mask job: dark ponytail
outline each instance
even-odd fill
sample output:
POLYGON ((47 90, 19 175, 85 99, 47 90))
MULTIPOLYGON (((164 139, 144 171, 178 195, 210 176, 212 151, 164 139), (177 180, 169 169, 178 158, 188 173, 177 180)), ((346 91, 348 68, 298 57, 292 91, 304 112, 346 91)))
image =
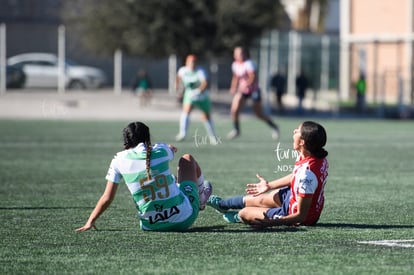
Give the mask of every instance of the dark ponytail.
POLYGON ((124 149, 128 149, 136 147, 140 143, 144 143, 146 148, 146 171, 148 179, 151 179, 150 168, 150 160, 152 147, 150 137, 150 132, 148 127, 144 123, 140 122, 133 122, 129 124, 123 129, 124 149))
POLYGON ((248 48, 246 47, 239 46, 235 48, 239 48, 241 51, 243 58, 243 60, 247 60, 250 59, 250 52, 248 48))
POLYGON ((140 122, 133 122, 127 125, 123 130, 124 149, 128 149, 136 147, 139 143, 143 143, 150 142, 150 133, 149 129, 144 123, 140 122))
POLYGON ((319 158, 324 158, 329 154, 324 148, 325 144, 326 146, 327 136, 324 127, 317 123, 312 121, 304 121, 301 126, 301 136, 305 143, 305 147, 314 157, 319 158))

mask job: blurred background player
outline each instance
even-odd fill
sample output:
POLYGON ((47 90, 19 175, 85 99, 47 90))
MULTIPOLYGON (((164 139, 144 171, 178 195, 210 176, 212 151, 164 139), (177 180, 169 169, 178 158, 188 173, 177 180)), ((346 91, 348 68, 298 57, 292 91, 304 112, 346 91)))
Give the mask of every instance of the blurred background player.
POLYGON ((210 138, 210 143, 216 144, 216 136, 211 116, 211 104, 208 89, 208 83, 205 71, 200 67, 196 67, 196 56, 192 54, 186 56, 185 65, 178 70, 177 74, 176 87, 183 86, 184 90, 182 106, 182 112, 180 120, 179 132, 176 138, 177 141, 181 141, 185 139, 190 121, 190 114, 194 107, 199 108, 202 112, 202 120, 208 135, 210 138))
POLYGON ((150 79, 148 76, 146 71, 142 69, 140 69, 137 73, 137 74, 132 84, 132 90, 139 98, 141 107, 142 106, 146 106, 150 104, 151 103, 152 93, 152 84, 150 79))
POLYGON ((233 75, 231 83, 230 92, 233 96, 233 99, 231 105, 231 116, 233 124, 233 130, 226 136, 230 139, 234 139, 240 135, 239 114, 245 103, 248 98, 251 98, 253 102, 253 109, 257 117, 267 123, 272 129, 272 139, 279 139, 279 130, 277 125, 264 113, 261 102, 261 92, 257 82, 256 69, 254 63, 250 59, 248 51, 244 48, 240 47, 236 47, 233 53, 234 61, 232 64, 232 69, 233 75))

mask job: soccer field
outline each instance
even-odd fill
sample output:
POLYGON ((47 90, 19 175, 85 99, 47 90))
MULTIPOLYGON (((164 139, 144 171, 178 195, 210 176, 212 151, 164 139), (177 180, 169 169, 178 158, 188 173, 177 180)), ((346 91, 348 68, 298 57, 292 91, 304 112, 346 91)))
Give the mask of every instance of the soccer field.
MULTIPOLYGON (((203 211, 190 231, 183 233, 144 232, 140 230, 133 202, 125 185, 121 185, 113 203, 97 222, 98 231, 75 233, 74 229, 83 225, 105 187, 105 175, 113 155, 122 149, 121 131, 128 121, 62 121, 0 120, 0 171, 2 183, 0 187, 0 208, 2 244, 0 250, 0 274, 412 274, 414 267, 414 173, 413 169, 414 145, 414 127, 412 121, 354 120, 316 120, 326 127, 328 137, 327 148, 330 166, 325 208, 318 225, 313 227, 281 227, 258 231, 241 224, 227 224, 219 213, 208 207, 203 211)), ((179 150, 170 167, 176 167, 179 154, 190 153, 196 157, 206 176, 214 186, 213 193, 225 197, 243 194, 246 183, 257 182, 255 174, 259 173, 268 180, 286 175, 293 166, 295 154, 292 150, 292 132, 302 120, 298 118, 277 119, 281 129, 281 140, 274 142, 266 125, 250 117, 242 121, 242 137, 230 142, 224 138, 230 126, 229 121, 215 122, 220 141, 215 147, 208 142, 203 125, 194 118, 186 142, 175 143, 174 138, 178 128, 178 122, 146 122, 151 128, 153 142, 173 143, 179 150)))

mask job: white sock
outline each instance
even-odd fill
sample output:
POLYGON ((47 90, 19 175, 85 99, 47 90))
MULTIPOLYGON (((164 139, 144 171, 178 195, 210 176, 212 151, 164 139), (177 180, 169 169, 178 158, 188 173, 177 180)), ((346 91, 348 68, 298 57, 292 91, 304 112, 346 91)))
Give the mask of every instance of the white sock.
POLYGON ((207 132, 210 137, 216 137, 212 120, 211 119, 209 120, 204 122, 204 125, 207 132))
POLYGON ((186 136, 189 123, 189 114, 187 113, 182 113, 180 119, 180 127, 179 132, 180 130, 180 136, 186 136))
POLYGON ((201 174, 200 176, 197 180, 197 184, 199 188, 203 185, 204 181, 204 177, 202 173, 201 174))

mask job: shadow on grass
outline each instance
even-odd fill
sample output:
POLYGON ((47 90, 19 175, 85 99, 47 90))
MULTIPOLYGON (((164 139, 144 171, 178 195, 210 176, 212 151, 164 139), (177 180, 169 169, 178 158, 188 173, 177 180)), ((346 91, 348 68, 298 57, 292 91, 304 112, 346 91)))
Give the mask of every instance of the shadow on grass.
POLYGON ((80 209, 93 209, 90 207, 72 207, 74 206, 66 207, 61 207, 63 206, 55 207, 44 207, 40 206, 38 207, 0 207, 0 211, 3 210, 61 210, 80 209))
MULTIPOLYGON (((184 234, 193 233, 236 233, 234 234, 243 233, 277 233, 288 232, 292 233, 299 232, 304 232, 308 231, 308 226, 285 226, 273 227, 262 229, 256 229, 252 228, 247 225, 239 224, 234 224, 230 225, 218 225, 198 227, 193 227, 186 231, 171 231, 167 230, 163 231, 145 231, 151 233, 170 232, 168 233, 180 233, 184 234)), ((364 229, 395 229, 414 228, 414 226, 410 225, 379 225, 357 224, 331 223, 321 223, 310 227, 315 228, 341 228, 364 229)), ((123 228, 122 229, 112 228, 104 228, 102 229, 92 230, 90 231, 111 232, 123 232, 127 231, 123 228)))
MULTIPOLYGON (((256 229, 252 228, 247 225, 239 224, 233 224, 231 225, 218 225, 198 227, 193 227, 186 231, 162 231, 163 232, 178 233, 182 233, 186 234, 191 233, 236 233, 234 234, 243 233, 277 233, 288 232, 286 233, 304 232, 308 231, 308 226, 285 226, 273 227, 262 229, 256 229)), ((414 228, 414 225, 380 225, 358 224, 332 223, 322 223, 309 227, 315 228, 341 228, 364 229, 407 229, 414 228)), ((125 229, 98 229, 97 231, 107 232, 116 231, 125 231, 125 229)), ((160 231, 146 231, 151 232, 159 233, 160 231)))
MULTIPOLYGON (((136 230, 131 230, 123 228, 122 229, 120 228, 121 229, 113 228, 106 228, 100 229, 102 228, 98 228, 96 229, 91 229, 87 231, 92 232, 125 232, 129 231, 133 232, 136 230)), ((83 232, 75 232, 78 233, 85 233, 83 232)), ((77 228, 73 229, 74 230, 77 228)))
MULTIPOLYGON (((246 225, 237 225, 237 227, 231 228, 225 225, 215 225, 217 226, 197 227, 193 227, 186 231, 177 231, 171 230, 153 231, 151 230, 147 231, 143 231, 149 234, 166 233, 177 233, 181 234, 198 233, 264 233, 285 232, 291 232, 306 231, 306 228, 294 227, 276 227, 264 229, 258 230, 260 229, 254 229, 246 225)), ((124 232, 131 230, 123 228, 97 228, 99 229, 89 230, 89 232, 124 232)), ((138 228, 139 231, 142 231, 142 230, 138 228)))
POLYGON ((197 227, 189 228, 191 229, 185 232, 189 233, 194 232, 194 233, 199 232, 209 233, 207 232, 215 233, 238 233, 245 232, 256 233, 258 232, 263 233, 286 232, 290 232, 307 231, 306 228, 302 227, 286 226, 274 227, 262 229, 255 229, 246 225, 241 224, 237 224, 237 225, 228 226, 224 225, 220 225, 204 227, 197 227))
MULTIPOLYGON (((262 229, 255 229, 250 227, 246 225, 238 224, 240 225, 220 225, 204 227, 197 227, 191 228, 188 232, 211 232, 216 233, 220 232, 227 233, 256 232, 264 233, 285 232, 302 232, 307 231, 308 227, 304 226, 286 226, 274 227, 262 229)), ((409 229, 414 228, 414 225, 399 225, 367 224, 360 224, 338 223, 319 223, 311 227, 315 228, 319 227, 324 228, 341 228, 364 229, 409 229)))
POLYGON ((319 223, 314 226, 314 227, 335 228, 343 228, 364 229, 407 229, 414 228, 414 225, 395 225, 389 224, 385 225, 381 224, 359 224, 339 223, 319 223))

